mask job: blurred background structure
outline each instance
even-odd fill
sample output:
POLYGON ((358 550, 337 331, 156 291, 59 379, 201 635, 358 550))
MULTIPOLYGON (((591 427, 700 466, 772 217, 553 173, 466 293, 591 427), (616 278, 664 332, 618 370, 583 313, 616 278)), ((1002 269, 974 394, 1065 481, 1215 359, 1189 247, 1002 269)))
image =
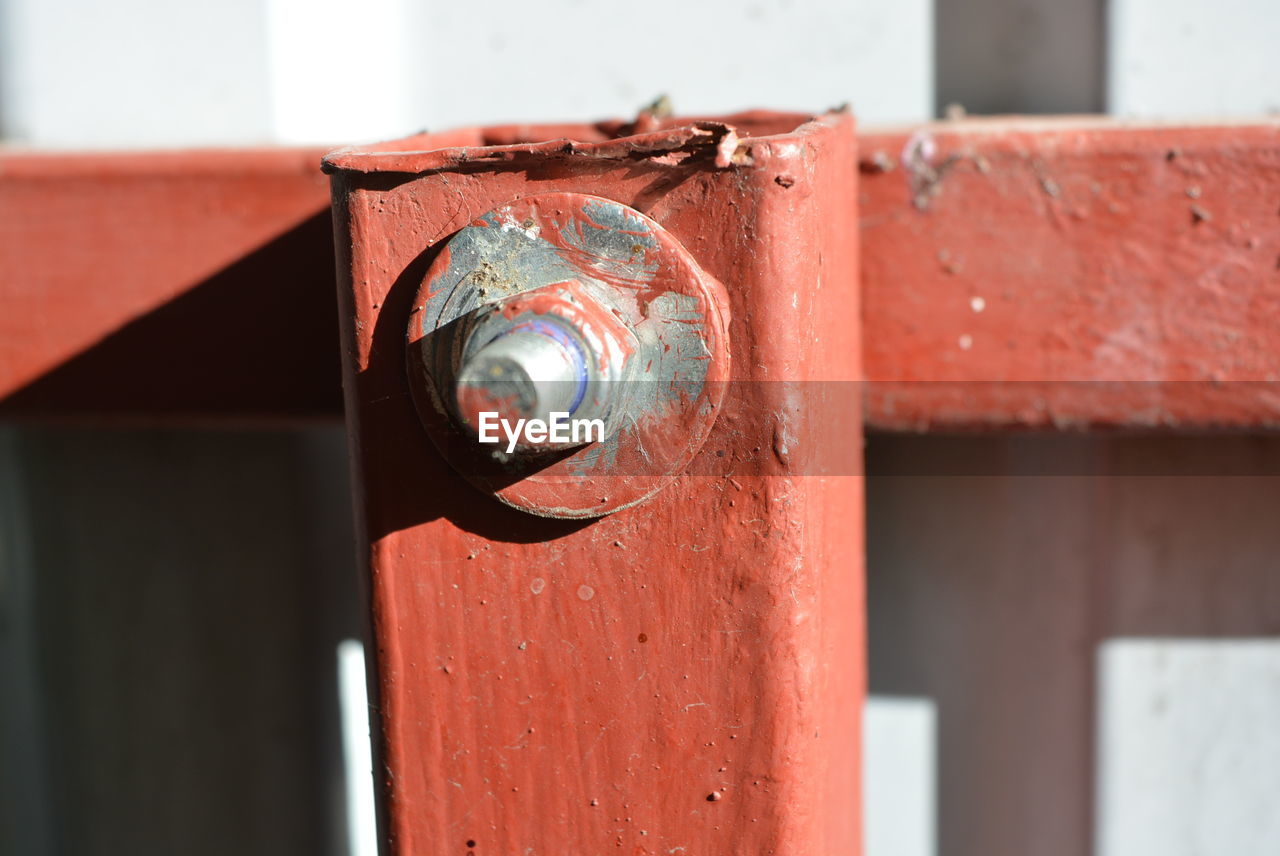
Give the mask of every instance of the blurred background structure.
MULTIPOLYGON (((1280 851, 1280 486, 1277 476, 1134 475, 1133 459, 1175 462, 1206 447, 1274 474, 1280 441, 1264 436, 1185 438, 870 436, 867 450, 871 691, 866 730, 867 856, 1272 856, 1280 851), (927 455, 1001 462, 984 474, 894 475, 894 460, 927 455), (1069 474, 1035 474, 1045 454, 1067 456, 1069 474)), ((848 101, 864 125, 922 123, 959 104, 972 113, 1108 113, 1140 120, 1228 120, 1280 111, 1280 9, 1269 0, 768 0, 606 6, 581 0, 487 3, 313 0, 0 0, 0 135, 8 146, 71 149, 342 144, 464 124, 625 116, 664 92, 682 113, 723 113, 754 106, 816 111, 848 101)), ((368 759, 360 753, 359 649, 362 624, 343 431, 339 424, 212 430, 196 427, 2 424, 0 437, 0 854, 366 854, 368 843, 368 759)))

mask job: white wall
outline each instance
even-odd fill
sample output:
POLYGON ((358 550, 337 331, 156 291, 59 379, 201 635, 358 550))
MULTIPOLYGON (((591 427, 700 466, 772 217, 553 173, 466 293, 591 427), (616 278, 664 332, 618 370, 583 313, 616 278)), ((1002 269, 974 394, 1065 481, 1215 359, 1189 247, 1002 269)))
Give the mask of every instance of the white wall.
POLYGON ((40 146, 81 147, 218 144, 271 141, 268 35, 261 0, 220 0, 213 2, 138 0, 6 0, 3 6, 3 48, 0 52, 0 126, 8 140, 40 146))
POLYGON ((1174 639, 1121 639, 1108 641, 1100 650, 1098 756, 1099 778, 1097 856, 1271 856, 1280 852, 1280 638, 1196 640, 1174 639))
POLYGON ((1109 4, 1109 52, 1108 103, 1110 111, 1122 116, 1168 118, 1246 117, 1280 112, 1280 9, 1274 0, 1117 0, 1109 4))
POLYGON ((0 73, 0 126, 10 140, 48 147, 117 147, 271 143, 346 143, 462 124, 629 116, 660 94, 669 94, 680 111, 721 112, 760 105, 814 112, 849 101, 866 122, 919 120, 931 115, 933 96, 931 4, 926 0, 804 0, 754 0, 740 4, 656 0, 641 7, 607 6, 586 0, 502 1, 479 4, 401 0, 223 0, 213 3, 184 0, 4 0, 0 73))
POLYGON ((640 5, 606 4, 593 0, 553 0, 537 3, 505 1, 485 5, 482 12, 467 4, 435 3, 418 6, 413 29, 424 34, 431 48, 422 52, 420 103, 433 124, 483 123, 498 120, 540 120, 629 114, 666 92, 681 112, 712 113, 762 106, 816 111, 850 101, 861 119, 870 122, 921 120, 931 115, 933 84, 931 4, 928 0, 792 0, 747 0, 737 3, 655 0, 640 5))
POLYGON ((937 851, 936 819, 937 763, 936 740, 936 708, 931 699, 873 696, 866 702, 863 720, 864 856, 933 856, 937 851))

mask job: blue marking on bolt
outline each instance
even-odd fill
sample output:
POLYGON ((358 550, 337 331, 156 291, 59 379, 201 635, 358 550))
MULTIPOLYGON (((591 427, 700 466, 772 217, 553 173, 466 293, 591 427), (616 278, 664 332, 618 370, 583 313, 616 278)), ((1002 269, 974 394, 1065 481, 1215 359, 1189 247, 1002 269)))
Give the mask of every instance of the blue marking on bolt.
POLYGON ((573 371, 576 377, 577 387, 570 409, 571 414, 575 412, 584 398, 589 379, 587 361, 587 356, 578 340, 565 329, 563 325, 553 322, 535 319, 519 323, 508 330, 506 334, 518 332, 530 332, 550 338, 565 349, 570 355, 573 371))

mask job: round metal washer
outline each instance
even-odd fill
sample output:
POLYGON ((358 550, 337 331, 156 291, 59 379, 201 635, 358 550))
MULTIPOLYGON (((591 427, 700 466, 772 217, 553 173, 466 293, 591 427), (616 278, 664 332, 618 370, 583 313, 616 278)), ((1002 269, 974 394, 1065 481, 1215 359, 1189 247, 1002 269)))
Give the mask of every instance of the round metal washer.
POLYGON ((628 206, 600 197, 570 193, 552 193, 521 198, 479 217, 451 238, 429 268, 413 304, 408 333, 408 368, 414 402, 428 434, 451 465, 479 489, 509 505, 537 515, 560 518, 593 518, 637 504, 655 493, 690 462, 706 438, 717 415, 729 371, 727 296, 723 286, 698 265, 687 250, 656 222, 628 206), (532 289, 576 279, 609 289, 614 312, 634 331, 642 346, 628 363, 628 411, 620 426, 607 441, 536 456, 510 456, 459 431, 451 415, 452 385, 468 327, 478 309, 532 289))

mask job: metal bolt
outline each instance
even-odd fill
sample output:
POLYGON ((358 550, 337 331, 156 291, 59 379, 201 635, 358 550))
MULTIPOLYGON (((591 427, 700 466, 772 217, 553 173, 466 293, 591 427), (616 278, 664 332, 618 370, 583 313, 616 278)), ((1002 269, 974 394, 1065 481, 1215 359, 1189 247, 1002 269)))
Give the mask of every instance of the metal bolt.
MULTIPOLYGON (((456 386, 458 410, 465 418, 484 410, 496 412, 503 419, 547 418, 551 412, 574 412, 583 397, 588 380, 585 354, 572 333, 557 319, 538 319, 500 332, 466 359, 460 370, 456 386)), ((471 335, 484 337, 484 326, 471 335)))
POLYGON ((715 422, 729 372, 728 301, 725 290, 677 240, 643 213, 612 200, 584 194, 546 193, 522 197, 471 219, 434 258, 416 295, 407 334, 410 386, 425 429, 447 462, 479 489, 516 508, 557 519, 595 517, 637 504, 692 461, 715 422))
MULTIPOLYGON (((572 281, 526 292, 484 308, 466 337, 454 387, 455 410, 462 423, 477 431, 484 412, 513 424, 519 419, 551 422, 552 414, 562 413, 573 419, 600 419, 610 426, 620 408, 622 371, 635 346, 634 335, 614 312, 584 283, 572 281)), ((525 450, 540 450, 562 445, 549 440, 521 442, 525 450)))

